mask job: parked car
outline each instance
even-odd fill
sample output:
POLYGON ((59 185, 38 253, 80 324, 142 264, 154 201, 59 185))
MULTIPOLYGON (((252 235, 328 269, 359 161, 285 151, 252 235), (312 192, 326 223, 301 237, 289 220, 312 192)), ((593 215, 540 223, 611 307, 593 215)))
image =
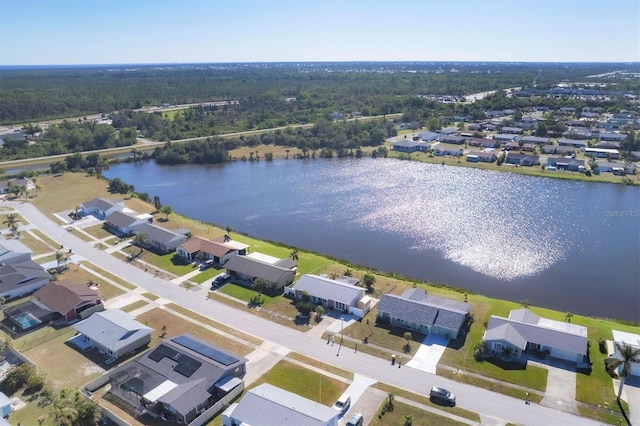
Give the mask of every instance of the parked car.
POLYGON ((230 277, 230 275, 225 273, 220 273, 213 278, 212 283, 212 287, 216 287, 225 283, 230 277))
POLYGON ((201 270, 205 270, 214 265, 214 260, 210 259, 201 264, 200 268, 201 270))
POLYGON ((449 391, 445 389, 434 386, 430 392, 430 400, 435 403, 443 405, 456 406, 456 398, 454 394, 449 391))
POLYGON ((355 413, 346 424, 346 426, 363 426, 364 422, 363 415, 359 413, 355 413))
POLYGON ((333 406, 332 408, 341 413, 341 414, 346 412, 351 403, 350 396, 346 394, 343 394, 336 402, 333 406))

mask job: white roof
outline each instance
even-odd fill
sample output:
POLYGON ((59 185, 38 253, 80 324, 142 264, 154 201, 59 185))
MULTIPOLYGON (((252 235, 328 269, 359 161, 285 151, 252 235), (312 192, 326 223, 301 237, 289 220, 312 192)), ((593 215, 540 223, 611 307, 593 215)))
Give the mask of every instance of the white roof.
POLYGON ((566 322, 558 321, 540 317, 537 324, 539 326, 564 332, 585 337, 587 337, 587 328, 583 326, 578 325, 566 322))
MULTIPOLYGON (((246 256, 272 265, 280 261, 281 259, 276 257, 257 252, 253 252, 246 256)), ((228 242, 224 244, 228 245, 228 242)))
POLYGON ((135 216, 138 219, 143 220, 147 220, 153 217, 151 214, 146 213, 142 213, 135 216))
POLYGON ((305 274, 295 283, 294 290, 307 291, 312 296, 323 299, 337 301, 347 305, 351 305, 365 296, 365 288, 359 287, 316 275, 305 274))
POLYGON ((636 348, 640 348, 640 335, 632 333, 615 330, 612 330, 613 338, 614 342, 622 342, 636 348))
POLYGON ((249 245, 234 240, 230 240, 230 241, 223 242, 222 244, 230 248, 237 250, 243 250, 249 247, 249 245))
POLYGON ((165 380, 165 381, 144 395, 142 396, 147 400, 153 402, 157 401, 160 398, 179 385, 169 380, 165 380))

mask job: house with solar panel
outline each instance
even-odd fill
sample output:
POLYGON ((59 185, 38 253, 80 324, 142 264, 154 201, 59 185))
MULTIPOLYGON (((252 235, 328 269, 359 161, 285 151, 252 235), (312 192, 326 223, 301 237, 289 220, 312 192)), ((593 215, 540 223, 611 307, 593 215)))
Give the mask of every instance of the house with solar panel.
POLYGON ((170 424, 204 424, 224 408, 244 390, 244 383, 242 378, 246 372, 246 359, 237 355, 187 334, 183 334, 163 341, 158 345, 127 363, 120 366, 109 374, 110 388, 109 393, 131 406, 137 415, 148 414, 170 424))

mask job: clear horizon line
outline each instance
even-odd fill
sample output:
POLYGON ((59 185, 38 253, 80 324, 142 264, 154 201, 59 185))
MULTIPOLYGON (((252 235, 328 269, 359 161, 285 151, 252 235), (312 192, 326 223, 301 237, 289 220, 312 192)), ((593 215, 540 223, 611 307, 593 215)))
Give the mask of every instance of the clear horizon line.
POLYGON ((153 62, 89 63, 27 64, 0 64, 0 67, 69 67, 80 66, 84 67, 113 66, 135 66, 170 65, 202 65, 225 64, 293 64, 336 63, 340 64, 357 63, 435 63, 462 63, 466 64, 489 63, 494 64, 498 63, 527 64, 640 64, 639 60, 623 61, 552 61, 528 60, 316 60, 274 60, 272 61, 226 61, 204 62, 153 62))

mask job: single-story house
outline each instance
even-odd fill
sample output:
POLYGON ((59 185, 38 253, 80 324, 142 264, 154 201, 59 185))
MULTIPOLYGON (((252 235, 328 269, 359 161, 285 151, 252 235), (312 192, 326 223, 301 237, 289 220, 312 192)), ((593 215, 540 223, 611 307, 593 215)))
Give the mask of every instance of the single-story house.
POLYGON ((434 150, 434 155, 439 156, 449 155, 456 156, 461 156, 465 153, 463 148, 450 147, 446 147, 438 145, 434 150))
POLYGON ((523 166, 531 166, 539 164, 539 156, 535 155, 516 153, 509 152, 505 159, 505 164, 511 164, 523 166))
POLYGON ((578 363, 582 363, 587 356, 588 343, 586 327, 570 323, 542 318, 527 309, 512 310, 507 318, 492 315, 487 326, 483 339, 491 351, 502 352, 504 348, 510 348, 514 357, 518 358, 524 355, 529 351, 537 353, 545 352, 551 357, 578 363))
POLYGON ((18 186, 22 191, 31 191, 36 188, 35 184, 28 178, 14 178, 16 179, 11 179, 3 181, 0 181, 0 194, 5 194, 9 193, 10 187, 18 186))
POLYGON ((163 341, 152 349, 147 351, 109 373, 110 385, 110 392, 130 405, 136 412, 143 411, 169 424, 191 424, 196 418, 199 424, 204 424, 213 417, 227 404, 244 390, 244 383, 242 378, 246 372, 246 359, 188 334, 184 334, 163 341))
POLYGON ((246 255, 248 252, 249 245, 237 242, 232 240, 228 237, 222 236, 214 240, 210 240, 195 236, 191 238, 186 242, 176 248, 176 254, 191 262, 198 260, 203 261, 212 260, 216 263, 222 265, 226 264, 229 259, 236 255, 246 255))
POLYGON ((269 384, 264 383, 248 391, 239 403, 232 404, 222 415, 222 426, 255 425, 293 425, 316 426, 338 426, 340 413, 332 408, 269 384))
POLYGON ((419 288, 413 288, 405 291, 401 296, 390 294, 384 294, 377 305, 378 315, 378 320, 388 323, 393 326, 416 331, 425 334, 432 333, 455 339, 459 336, 467 320, 470 308, 469 304, 437 296, 429 295, 423 290, 419 288))
POLYGON ((616 174, 620 174, 627 173, 627 168, 624 163, 612 162, 598 161, 596 169, 599 172, 608 172, 616 174))
POLYGON ((47 284, 51 278, 49 273, 39 264, 31 260, 27 260, 19 262, 0 264, 0 298, 12 299, 32 293, 47 284))
POLYGON ((501 128, 501 132, 503 133, 510 134, 522 134, 523 130, 522 128, 518 127, 505 126, 501 128))
POLYGON ((471 146, 489 148, 495 148, 499 146, 499 142, 493 139, 483 138, 478 138, 472 137, 469 142, 470 147, 471 146))
POLYGON ((116 210, 107 215, 105 219, 105 226, 110 230, 126 235, 133 234, 136 228, 143 223, 148 223, 149 219, 143 215, 116 210))
POLYGON ((190 232, 184 229, 172 230, 167 229, 152 223, 145 222, 135 227, 134 232, 135 235, 145 234, 148 238, 148 242, 144 244, 146 247, 150 247, 162 253, 169 253, 188 240, 190 232))
POLYGON ((520 145, 518 142, 512 141, 507 143, 506 142, 504 149, 507 151, 516 150, 520 150, 520 145))
POLYGON ((123 200, 109 200, 101 198, 95 198, 87 202, 81 203, 81 211, 83 215, 94 215, 100 219, 104 219, 110 214, 115 211, 121 211, 125 208, 123 200))
POLYGON ((240 255, 231 257, 225 265, 228 274, 232 277, 231 279, 239 284, 250 285, 257 279, 261 279, 266 281, 269 292, 274 293, 279 291, 293 282, 296 272, 296 264, 291 258, 280 259, 260 253, 252 253, 245 256, 240 255))
POLYGON ((434 141, 439 139, 441 135, 437 133, 433 132, 421 132, 419 135, 420 140, 427 142, 434 141))
POLYGON ((366 295, 366 288, 357 286, 358 280, 347 277, 341 277, 334 280, 329 278, 310 274, 303 274, 296 283, 285 289, 285 293, 293 296, 297 299, 301 298, 303 292, 307 292, 312 303, 316 304, 320 304, 329 309, 336 309, 347 312, 361 318, 370 310, 372 301, 370 297, 366 295))
POLYGON ((567 146, 549 145, 545 145, 542 147, 542 151, 547 154, 555 154, 568 155, 574 153, 576 150, 576 148, 572 146, 567 146))
POLYGON ((521 149, 522 151, 533 152, 535 151, 536 147, 536 145, 532 143, 523 143, 521 149))
POLYGON ((79 284, 66 280, 61 281, 52 281, 34 293, 33 299, 56 314, 52 319, 63 318, 67 322, 83 318, 81 314, 85 311, 93 312, 104 309, 99 292, 86 285, 79 284))
POLYGON ((89 343, 116 359, 134 351, 148 344, 151 340, 151 336, 153 329, 139 322, 131 315, 123 311, 116 309, 108 309, 101 312, 97 312, 72 326, 82 337, 84 341, 89 343))
POLYGON ((474 151, 470 151, 467 155, 466 160, 469 162, 485 162, 490 163, 496 160, 496 155, 494 152, 474 151))
POLYGON ((620 147, 620 142, 601 141, 596 144, 596 148, 613 149, 619 149, 620 147))
POLYGON ((604 158, 615 159, 619 158, 619 151, 616 149, 596 148, 587 147, 579 149, 586 155, 592 155, 599 158, 604 158))
POLYGON ((541 145, 550 144, 551 142, 550 138, 533 136, 524 136, 519 140, 523 143, 528 143, 537 145, 541 145))
MULTIPOLYGON (((638 334, 620 331, 616 330, 612 330, 613 338, 613 342, 623 345, 630 345, 633 349, 638 350, 640 349, 640 335, 638 334)), ((636 376, 640 377, 640 362, 632 362, 631 365, 630 374, 636 376)), ((614 352, 613 356, 622 359, 617 347, 614 344, 614 352)))
MULTIPOLYGON (((441 135, 452 135, 456 133, 458 129, 456 128, 458 127, 447 127, 437 130, 437 134, 438 133, 441 135)), ((442 140, 442 136, 440 136, 440 140, 442 140)))
POLYGON ((582 140, 579 140, 562 138, 558 140, 558 145, 561 146, 568 146, 576 148, 580 148, 585 147, 587 146, 587 142, 582 140))
POLYGON ((518 127, 523 129, 524 130, 532 130, 536 128, 537 127, 537 123, 533 121, 523 121, 519 122, 515 122, 513 123, 514 127, 518 127))
POLYGON ((554 167, 559 170, 566 170, 571 171, 584 172, 585 168, 585 160, 580 160, 572 158, 564 157, 549 157, 544 165, 554 167))
POLYGON ((431 145, 421 141, 416 141, 409 139, 404 139, 391 143, 391 150, 399 152, 411 153, 414 152, 426 152, 430 149, 431 145))
POLYGON ((513 141, 517 141, 517 136, 512 134, 504 134, 500 133, 492 136, 494 140, 498 141, 500 143, 505 143, 513 141))
POLYGON ((30 249, 19 240, 11 239, 0 240, 0 264, 12 264, 31 260, 32 249, 30 249))
POLYGON ((640 160, 640 151, 631 151, 630 154, 631 158, 635 161, 636 161, 640 160))
POLYGON ((619 142, 623 140, 626 136, 625 134, 609 132, 602 132, 604 133, 600 133, 598 137, 600 141, 604 141, 619 142))
POLYGON ((464 144, 466 142, 467 138, 463 136, 453 135, 442 135, 440 138, 440 142, 453 144, 460 145, 464 144))
POLYGON ((566 121, 565 124, 570 127, 586 127, 587 125, 587 123, 586 122, 581 120, 570 119, 566 121))
POLYGON ((470 131, 481 131, 485 128, 484 127, 482 123, 471 123, 467 125, 467 129, 470 131))

